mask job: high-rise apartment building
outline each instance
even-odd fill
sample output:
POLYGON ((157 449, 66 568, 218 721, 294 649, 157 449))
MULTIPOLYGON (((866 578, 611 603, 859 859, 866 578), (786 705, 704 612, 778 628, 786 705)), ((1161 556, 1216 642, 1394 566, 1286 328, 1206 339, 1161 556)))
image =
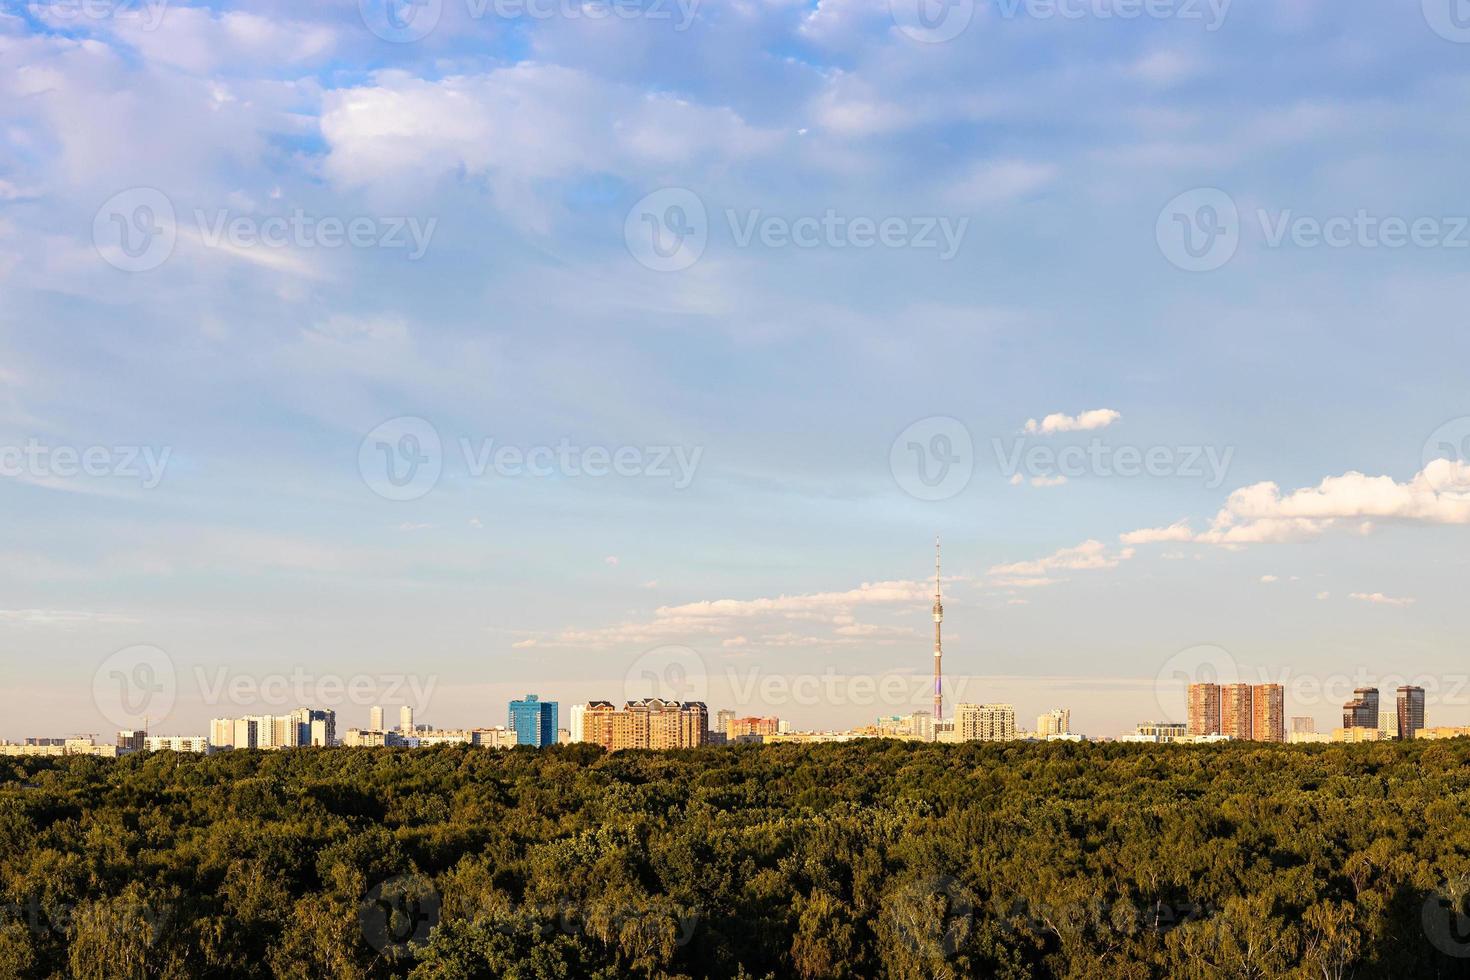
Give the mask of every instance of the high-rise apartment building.
POLYGON ((413 707, 409 705, 404 705, 400 707, 399 718, 399 732, 406 735, 412 734, 414 731, 413 707))
POLYGON ((909 733, 912 738, 922 741, 934 741, 934 719, 931 713, 927 711, 916 711, 909 716, 909 733))
POLYGON ((1058 735, 1070 732, 1070 709, 1058 708, 1037 717, 1035 733, 1039 736, 1058 735))
POLYGON ((1256 684, 1251 688, 1252 715, 1251 738, 1257 741, 1285 743, 1284 706, 1284 689, 1282 685, 1273 683, 1256 684))
POLYGON ((638 748, 655 749, 689 748, 706 744, 708 737, 708 709, 702 702, 683 702, 650 698, 627 702, 621 709, 606 701, 589 702, 583 717, 584 740, 601 745, 609 751, 638 748))
POLYGON ((382 706, 375 705, 370 708, 370 717, 368 730, 375 732, 383 732, 384 716, 384 711, 382 706))
POLYGON ((1220 733, 1237 739, 1250 739, 1252 730, 1252 687, 1247 683, 1233 683, 1220 686, 1221 722, 1220 733))
POLYGON ((584 742, 584 720, 586 709, 586 704, 576 704, 571 706, 569 724, 569 742, 584 742))
POLYGON ((299 708, 285 715, 258 715, 241 718, 216 718, 211 721, 208 743, 215 748, 236 748, 283 749, 311 745, 330 746, 337 745, 334 710, 299 708))
POLYGON ((304 744, 321 747, 330 747, 337 744, 335 724, 335 712, 331 710, 315 710, 310 712, 309 731, 308 737, 304 744))
POLYGON ((715 723, 712 725, 711 730, 723 734, 728 738, 728 730, 729 722, 737 717, 737 711, 730 709, 720 709, 715 716, 715 723))
POLYGON ((1425 692, 1421 686, 1405 685, 1397 688, 1397 717, 1398 737, 1407 740, 1415 739, 1419 731, 1425 727, 1425 692))
POLYGON ((1291 720, 1291 734, 1311 734, 1315 733, 1315 719, 1309 716, 1293 716, 1291 720))
POLYGON ((541 701, 536 694, 528 694, 522 699, 509 702, 508 727, 516 730, 518 744, 542 747, 556 744, 558 736, 558 701, 541 701))
POLYGON ((1379 692, 1377 688, 1359 688, 1354 690, 1354 696, 1343 706, 1343 728, 1364 728, 1377 729, 1379 722, 1379 692))
POLYGON ((241 718, 233 720, 233 729, 232 738, 229 744, 236 749, 254 749, 259 747, 258 738, 258 725, 255 719, 249 718, 241 718))
POLYGON ((132 751, 143 751, 146 747, 147 732, 143 730, 122 730, 117 733, 116 748, 132 751))
POLYGON ((959 741, 1009 741, 1015 739, 1015 708, 1008 704, 974 704, 962 703, 955 706, 954 726, 959 741))
POLYGON ((1212 735, 1221 733, 1221 685, 1210 683, 1196 683, 1188 686, 1188 733, 1192 735, 1212 735))

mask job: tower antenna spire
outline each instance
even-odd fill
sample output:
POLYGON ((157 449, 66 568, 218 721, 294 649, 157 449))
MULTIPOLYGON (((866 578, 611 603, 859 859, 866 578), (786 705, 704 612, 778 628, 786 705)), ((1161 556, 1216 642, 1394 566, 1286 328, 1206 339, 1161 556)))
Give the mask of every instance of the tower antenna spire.
POLYGON ((933 615, 935 624, 933 661, 934 677, 933 722, 936 727, 943 717, 942 672, 942 638, 941 627, 943 616, 941 588, 941 564, 940 537, 936 535, 935 595, 933 609, 933 615))

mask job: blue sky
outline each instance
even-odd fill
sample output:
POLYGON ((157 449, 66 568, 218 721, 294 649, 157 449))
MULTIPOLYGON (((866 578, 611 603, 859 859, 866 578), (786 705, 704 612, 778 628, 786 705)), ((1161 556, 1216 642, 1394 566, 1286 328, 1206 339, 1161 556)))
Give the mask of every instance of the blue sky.
POLYGON ((1014 701, 1022 721, 1061 704, 1083 732, 1111 735, 1172 709, 1167 679, 1228 657, 1244 676, 1288 680, 1288 711, 1330 723, 1349 682, 1429 683, 1431 723, 1470 724, 1462 609, 1470 503, 1467 304, 1470 33, 1449 0, 1243 3, 1009 0, 926 7, 928 29, 904 0, 586 6, 445 0, 393 11, 364 3, 4 5, 0 22, 0 502, 0 639, 8 696, 0 737, 106 730, 119 723, 115 677, 170 677, 146 699, 154 731, 204 732, 208 717, 292 707, 250 692, 288 675, 354 726, 416 681, 420 721, 502 725, 508 696, 631 698, 651 673, 711 703, 827 728, 926 707, 932 538, 944 534, 950 699, 1014 701), (864 678, 904 678, 903 696, 867 697, 864 678), (356 698, 337 697, 331 679, 367 679, 356 698), (1152 473, 1125 475, 1128 454, 1153 455, 1152 473))

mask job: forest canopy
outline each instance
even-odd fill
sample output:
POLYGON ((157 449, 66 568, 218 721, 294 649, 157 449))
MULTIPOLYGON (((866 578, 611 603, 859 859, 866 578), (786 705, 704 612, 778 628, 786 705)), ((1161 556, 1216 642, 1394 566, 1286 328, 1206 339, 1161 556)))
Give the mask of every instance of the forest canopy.
POLYGON ((1325 745, 923 744, 876 740, 836 745, 741 746, 609 755, 584 744, 537 749, 307 749, 198 756, 156 752, 119 759, 0 757, 0 977, 264 977, 755 978, 1462 976, 1470 965, 1470 816, 1470 741, 1325 745))

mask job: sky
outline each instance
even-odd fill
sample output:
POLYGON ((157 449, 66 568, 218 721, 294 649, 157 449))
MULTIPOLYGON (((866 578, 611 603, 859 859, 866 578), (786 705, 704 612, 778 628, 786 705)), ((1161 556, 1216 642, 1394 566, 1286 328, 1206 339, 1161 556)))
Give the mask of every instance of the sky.
POLYGON ((1425 685, 1431 724, 1470 724, 1464 605, 1470 518, 1470 184, 1470 14, 1460 0, 1276 0, 764 0, 435 0, 199 5, 141 0, 2 2, 0 46, 0 738, 116 730, 204 734, 210 718, 331 706, 341 729, 367 725, 368 705, 414 703, 418 721, 449 727, 505 724, 507 699, 530 691, 563 704, 661 694, 789 720, 794 728, 844 728, 930 706, 934 536, 943 536, 945 702, 1013 702, 1022 728, 1051 707, 1071 708, 1073 730, 1102 736, 1182 713, 1187 679, 1284 682, 1288 712, 1331 728, 1353 686, 1425 685))

